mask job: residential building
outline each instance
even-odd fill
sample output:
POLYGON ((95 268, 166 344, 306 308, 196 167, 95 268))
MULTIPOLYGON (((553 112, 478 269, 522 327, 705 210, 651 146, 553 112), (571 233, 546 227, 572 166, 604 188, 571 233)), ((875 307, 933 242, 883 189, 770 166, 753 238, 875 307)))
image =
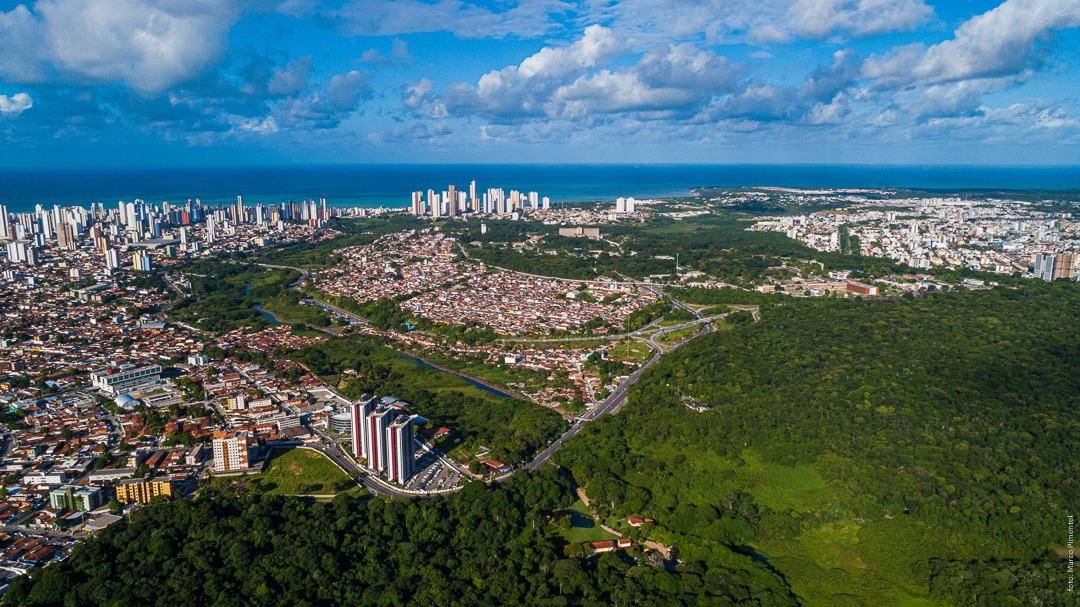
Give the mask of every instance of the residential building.
POLYGON ((249 463, 250 435, 245 431, 228 432, 224 431, 218 431, 213 433, 213 448, 214 468, 215 472, 224 472, 248 469, 249 463))
POLYGON ((350 430, 352 434, 352 450, 355 457, 360 458, 367 458, 367 454, 370 453, 370 435, 365 431, 367 427, 367 417, 374 413, 376 400, 374 396, 354 402, 350 407, 350 430))
POLYGON ((384 408, 376 410, 365 418, 365 432, 367 436, 363 438, 367 448, 363 455, 367 462, 367 467, 377 472, 384 472, 388 465, 386 442, 387 430, 393 421, 397 411, 391 408, 384 408))
POLYGON ((146 504, 151 502, 154 498, 161 497, 170 498, 175 495, 175 479, 171 476, 152 479, 131 479, 118 481, 115 486, 116 498, 121 504, 139 503, 146 504))
POLYGON ((395 420, 386 430, 386 441, 388 461, 387 470, 387 479, 401 484, 406 484, 413 474, 413 465, 415 452, 414 433, 414 416, 403 416, 395 420))
POLYGON ((66 485, 49 491, 50 507, 57 509, 91 511, 101 506, 103 502, 103 492, 100 488, 66 485))

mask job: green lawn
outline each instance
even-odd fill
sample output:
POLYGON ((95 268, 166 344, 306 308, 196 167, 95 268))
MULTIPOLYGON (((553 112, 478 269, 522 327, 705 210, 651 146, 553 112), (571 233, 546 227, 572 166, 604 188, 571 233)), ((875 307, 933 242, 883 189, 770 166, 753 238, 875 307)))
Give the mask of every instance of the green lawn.
POLYGON ((650 348, 646 345, 641 343, 633 342, 619 345, 606 351, 609 357, 634 360, 640 364, 644 364, 647 360, 650 353, 650 348))
POLYGON ((694 326, 667 333, 659 337, 659 341, 666 343, 674 343, 691 336, 700 330, 700 326, 694 326))
POLYGON ((319 452, 310 449, 298 448, 273 449, 264 472, 250 479, 269 494, 291 494, 328 495, 340 493, 346 493, 359 496, 365 491, 357 485, 332 462, 319 452))
POLYGON ((579 499, 568 509, 556 513, 556 520, 561 520, 566 517, 570 517, 571 527, 567 529, 560 526, 556 529, 560 536, 570 544, 575 544, 615 539, 617 536, 603 530, 593 519, 587 506, 579 499))

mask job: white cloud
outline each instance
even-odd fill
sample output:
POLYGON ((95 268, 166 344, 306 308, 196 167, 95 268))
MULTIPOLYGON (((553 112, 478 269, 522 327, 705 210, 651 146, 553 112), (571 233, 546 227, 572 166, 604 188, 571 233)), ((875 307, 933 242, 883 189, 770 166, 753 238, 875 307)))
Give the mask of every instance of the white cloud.
POLYGON ((726 58, 709 51, 702 51, 690 44, 654 48, 644 55, 632 68, 612 71, 604 70, 594 75, 581 77, 572 83, 557 90, 553 97, 557 105, 549 109, 549 114, 573 117, 624 112, 650 112, 649 118, 663 118, 679 112, 690 112, 709 98, 726 93, 733 89, 742 77, 744 71, 726 58))
POLYGON ((932 85, 974 79, 1015 77, 1038 63, 1041 57, 1039 44, 1051 31, 1080 25, 1080 0, 1008 0, 995 8, 971 19, 957 29, 953 38, 927 48, 919 44, 902 47, 882 57, 871 57, 864 66, 864 76, 877 80, 880 86, 932 85))
POLYGON ((274 117, 270 116, 262 120, 254 119, 245 119, 237 125, 236 130, 240 132, 262 134, 272 134, 278 132, 278 127, 274 117))
POLYGON ((434 91, 434 82, 428 78, 424 78, 415 84, 407 85, 405 89, 404 104, 408 107, 415 109, 421 107, 430 97, 434 91))
POLYGON ((40 23, 25 5, 19 5, 9 12, 0 12, 0 77, 13 82, 41 82, 47 78, 47 72, 44 68, 44 48, 41 42, 41 32, 40 23))
POLYGON ((225 48, 227 34, 248 3, 225 0, 111 0, 107 2, 92 0, 38 0, 32 13, 22 5, 0 17, 0 75, 15 81, 41 81, 53 76, 91 83, 122 82, 142 93, 155 93, 196 76, 220 58, 225 48))
POLYGON ((596 25, 591 25, 584 30, 582 37, 569 46, 563 47, 545 47, 535 54, 522 61, 516 71, 522 78, 545 77, 555 77, 578 72, 595 67, 609 60, 623 50, 623 44, 617 40, 609 29, 596 25))
POLYGON ((26 92, 18 93, 11 96, 4 95, 0 95, 0 115, 17 115, 33 106, 33 102, 30 96, 26 92))
POLYGON ((270 94, 276 96, 287 96, 296 94, 304 90, 311 72, 313 58, 309 55, 292 60, 284 67, 276 70, 267 85, 267 89, 270 94))
POLYGON ((409 51, 408 42, 396 38, 391 41, 391 57, 407 64, 412 62, 412 56, 409 51))
POLYGON ((641 39, 680 39, 705 37, 707 41, 720 43, 749 42, 760 44, 784 43, 796 38, 826 39, 832 35, 865 36, 900 31, 909 31, 931 19, 934 11, 922 0, 624 0, 616 3, 604 2, 587 2, 586 15, 591 21, 602 23, 621 33, 627 32, 641 39))
POLYGON ((353 70, 347 73, 334 75, 322 91, 310 97, 302 99, 293 98, 280 102, 273 109, 276 127, 287 128, 306 126, 322 130, 337 127, 342 121, 359 108, 362 102, 372 97, 373 92, 370 73, 353 70))
POLYGON ((573 10, 573 6, 561 0, 524 0, 514 3, 504 10, 493 10, 460 0, 438 0, 431 2, 416 0, 354 0, 328 13, 338 21, 347 34, 359 36, 391 36, 403 34, 448 31, 462 38, 503 38, 510 35, 526 38, 540 37, 559 26, 550 17, 573 10))
POLYGON ((797 33, 807 38, 823 39, 835 32, 844 32, 859 36, 865 36, 890 32, 910 31, 931 19, 934 11, 920 0, 797 0, 791 8, 791 27, 797 33))
POLYGON ((585 29, 581 37, 570 45, 559 47, 545 47, 521 62, 483 75, 475 87, 465 83, 456 83, 448 88, 443 100, 451 113, 466 113, 473 112, 491 117, 516 119, 527 116, 543 116, 546 112, 545 106, 560 86, 567 84, 579 75, 611 61, 624 50, 624 45, 606 28, 594 25, 585 29))

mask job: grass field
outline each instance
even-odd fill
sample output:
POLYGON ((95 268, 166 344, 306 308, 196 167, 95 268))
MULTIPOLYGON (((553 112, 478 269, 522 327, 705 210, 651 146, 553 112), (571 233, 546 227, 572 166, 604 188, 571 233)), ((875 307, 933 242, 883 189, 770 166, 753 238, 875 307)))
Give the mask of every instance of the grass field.
POLYGON ((632 342, 619 345, 606 351, 609 357, 634 360, 639 364, 644 364, 648 359, 650 353, 650 349, 647 345, 637 342, 632 342))
POLYGON ((297 448, 273 449, 263 473, 249 478, 249 482, 257 483, 260 488, 271 494, 288 494, 329 495, 343 493, 358 496, 365 494, 365 490, 357 485, 332 462, 319 452, 309 449, 297 448))
POLYGON ((570 544, 575 544, 613 539, 617 536, 605 531, 595 522, 588 509, 579 498, 569 509, 555 513, 560 517, 570 517, 571 525, 569 529, 558 528, 558 534, 570 544))
POLYGON ((694 335, 701 328, 697 326, 693 326, 667 333, 659 337, 659 341, 663 343, 674 343, 694 335))

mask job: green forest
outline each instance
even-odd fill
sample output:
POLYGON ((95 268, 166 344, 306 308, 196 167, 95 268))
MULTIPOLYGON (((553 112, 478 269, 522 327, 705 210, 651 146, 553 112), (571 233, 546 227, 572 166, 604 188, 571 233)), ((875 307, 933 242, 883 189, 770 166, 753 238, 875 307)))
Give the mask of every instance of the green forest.
POLYGON ((658 520, 651 535, 692 559, 726 546, 753 553, 781 573, 804 604, 816 606, 1064 605, 1066 521, 1069 506, 1080 503, 1075 446, 1080 443, 1080 428, 1074 414, 1080 392, 1080 294, 1073 284, 1030 283, 1026 286, 875 302, 800 300, 764 309, 761 323, 742 323, 692 342, 656 364, 633 390, 630 404, 619 414, 589 425, 554 456, 610 515, 641 514, 658 520))
POLYGON ((328 503, 254 493, 236 495, 208 491, 193 501, 176 501, 144 509, 77 546, 71 558, 17 580, 2 600, 4 606, 214 607, 251 606, 371 606, 476 607, 514 605, 542 607, 632 605, 655 607, 690 605, 757 607, 782 607, 796 605, 781 578, 763 564, 729 551, 675 564, 645 559, 638 550, 591 557, 565 557, 560 534, 550 525, 554 511, 566 508, 575 500, 569 481, 551 467, 533 476, 518 475, 495 489, 474 482, 453 496, 413 501, 357 500, 341 496, 328 503))

